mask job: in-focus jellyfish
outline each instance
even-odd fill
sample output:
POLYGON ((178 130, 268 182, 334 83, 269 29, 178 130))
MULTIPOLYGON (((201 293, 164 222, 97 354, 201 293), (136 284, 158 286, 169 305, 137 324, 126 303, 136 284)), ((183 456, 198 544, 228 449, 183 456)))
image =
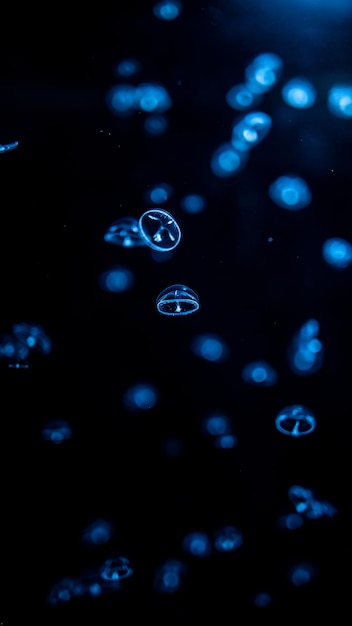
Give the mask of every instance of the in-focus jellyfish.
POLYGON ((123 217, 112 223, 104 235, 104 241, 127 248, 137 247, 146 245, 146 241, 141 235, 137 219, 132 217, 123 217))
POLYGON ((291 369, 296 375, 305 376, 311 375, 317 372, 322 367, 324 356, 324 352, 322 343, 318 337, 319 329, 319 323, 316 319, 311 319, 306 322, 294 336, 290 344, 288 351, 288 355, 289 365, 291 369))
POLYGON ((195 337, 191 343, 191 350, 195 355, 203 358, 208 361, 221 363, 227 360, 229 353, 229 349, 223 339, 216 335, 210 334, 203 334, 195 337))
POLYGON ((164 315, 175 316, 181 316, 190 314, 196 312, 200 307, 199 299, 197 295, 193 290, 186 286, 181 284, 175 284, 164 289, 158 296, 156 300, 156 306, 158 311, 164 315))
POLYGON ((102 579, 109 581, 119 581, 131 576, 133 573, 133 569, 130 562, 128 558, 120 555, 116 555, 109 558, 105 561, 100 571, 100 575, 102 579))
POLYGON ((135 95, 136 87, 128 84, 120 84, 113 87, 107 92, 106 97, 106 103, 109 109, 113 114, 117 114, 124 115, 129 114, 133 112, 135 108, 135 95))
POLYGON ((106 520, 102 519, 98 519, 92 523, 87 526, 83 529, 81 539, 84 544, 94 546, 107 544, 112 538, 114 534, 114 527, 112 523, 106 520))
POLYGON ((214 439, 214 443, 217 448, 226 449, 230 449, 234 448, 237 444, 238 440, 236 436, 232 434, 226 434, 218 436, 214 439))
POLYGON ((213 152, 210 165, 213 173, 217 176, 223 178, 227 178, 239 173, 247 163, 248 159, 248 155, 244 152, 240 152, 234 149, 231 143, 224 143, 213 152))
POLYGON ((131 270, 125 267, 120 266, 116 266, 105 271, 100 275, 99 280, 99 284, 102 290, 117 293, 127 291, 131 289, 135 285, 135 280, 134 275, 131 270))
POLYGON ((283 67, 283 63, 281 59, 278 55, 271 53, 263 53, 254 58, 252 62, 246 68, 245 73, 246 83, 254 93, 264 93, 272 89, 277 83, 281 77, 283 67))
POLYGON ((250 150, 257 146, 266 136, 270 130, 272 124, 270 116, 264 112, 256 111, 247 114, 233 126, 232 132, 231 143, 235 150, 244 151, 250 150))
POLYGON ((172 101, 166 89, 161 84, 147 83, 143 83, 135 87, 134 96, 134 108, 137 110, 141 110, 148 113, 163 113, 172 107, 172 101))
POLYGON ((309 563, 299 563, 291 567, 289 573, 289 579, 291 583, 295 586, 300 587, 312 582, 314 580, 316 573, 316 568, 309 563))
POLYGON ((183 7, 181 2, 177 0, 163 0, 156 3, 153 8, 153 12, 154 16, 161 20, 168 21, 172 21, 178 17, 182 11, 183 7))
POLYGON ((123 403, 126 409, 133 411, 142 411, 149 410, 155 407, 157 403, 158 399, 158 393, 155 387, 148 383, 134 385, 128 388, 123 397, 123 403))
POLYGON ((187 574, 187 568, 180 560, 168 560, 156 569, 154 580, 154 588, 158 593, 169 594, 177 592, 182 585, 187 574))
POLYGON ((139 226, 140 232, 146 243, 150 247, 161 252, 173 250, 179 243, 181 238, 181 232, 177 223, 170 213, 164 210, 158 208, 154 208, 143 213, 139 220, 139 226))
POLYGON ((243 542, 243 537, 241 531, 232 525, 228 525, 216 531, 214 535, 214 548, 219 552, 228 552, 237 549, 242 546, 243 542))
POLYGON ((252 91, 248 85, 244 84, 235 85, 229 89, 226 95, 226 102, 232 109, 240 111, 244 111, 260 104, 262 100, 262 96, 259 94, 252 91))
POLYGON ((44 330, 39 326, 26 323, 18 323, 13 326, 12 329, 13 334, 17 343, 25 347, 43 354, 49 354, 51 351, 51 341, 44 330))
POLYGON ((272 603, 272 598, 270 594, 266 592, 258 592, 254 597, 253 604, 258 608, 264 608, 269 607, 272 603))
POLYGON ((316 90, 312 83, 306 79, 297 77, 292 79, 285 84, 282 89, 282 97, 285 103, 294 108, 303 109, 311 107, 315 104, 317 95, 316 90))
POLYGON ((167 183, 160 183, 151 187, 145 194, 145 200, 152 203, 156 205, 162 204, 169 200, 171 196, 173 191, 171 186, 167 183))
POLYGON ((206 557, 210 555, 212 550, 210 539, 206 533, 197 531, 186 535, 182 543, 182 547, 184 551, 194 556, 199 557, 206 557))
POLYGON ((45 441, 49 441, 55 444, 60 444, 64 441, 72 438, 72 429, 70 425, 67 421, 63 420, 52 420, 44 426, 41 433, 42 437, 45 441))
POLYGON ((344 269, 349 266, 352 262, 352 244, 344 239, 340 238, 332 238, 326 240, 323 245, 322 252, 323 259, 330 265, 335 268, 340 269, 344 269))
POLYGON ((0 153, 6 152, 14 149, 18 147, 19 143, 20 142, 16 141, 15 142, 4 144, 0 144, 0 153))
POLYGON ((309 409, 301 405, 292 405, 282 409, 278 414, 276 418, 275 423, 277 430, 285 435, 289 435, 294 437, 298 437, 309 434, 314 431, 316 424, 316 419, 309 409))
POLYGON ((124 78, 128 78, 137 74, 140 70, 141 66, 140 62, 136 59, 132 58, 127 58, 122 60, 117 63, 114 69, 114 73, 118 76, 124 78))
POLYGON ((352 87, 351 83, 346 85, 336 85, 331 88, 328 93, 328 98, 327 105, 330 112, 335 116, 341 118, 345 118, 349 119, 352 118, 352 87))
POLYGON ((208 435, 215 436, 223 435, 231 433, 232 427, 231 420, 225 415, 217 413, 210 415, 204 419, 202 426, 203 431, 208 435))
POLYGON ((272 201, 282 208, 293 211, 301 210, 309 205, 312 199, 312 194, 306 182, 301 178, 293 174, 291 175, 286 175, 278 177, 269 187, 269 195, 272 201))
POLYGON ((206 201, 204 197, 198 194, 188 194, 181 199, 181 208, 186 212, 192 214, 196 214, 201 212, 205 209, 206 205, 206 201))
POLYGON ((270 386, 274 385, 277 381, 277 373, 267 362, 263 361, 256 361, 248 364, 243 368, 242 373, 242 379, 247 383, 259 386, 270 386))
POLYGON ((147 134, 153 136, 157 136, 162 134, 166 129, 168 125, 168 121, 166 117, 162 115, 148 115, 144 121, 144 128, 147 134))

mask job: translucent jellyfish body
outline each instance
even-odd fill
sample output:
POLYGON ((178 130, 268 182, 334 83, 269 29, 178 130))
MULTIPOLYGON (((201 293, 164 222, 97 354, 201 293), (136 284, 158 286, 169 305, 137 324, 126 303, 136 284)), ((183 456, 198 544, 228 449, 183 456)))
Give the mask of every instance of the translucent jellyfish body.
POLYGON ((181 14, 183 7, 181 2, 177 0, 163 0, 155 4, 153 8, 153 12, 154 16, 161 20, 168 21, 172 21, 178 17, 181 14))
POLYGON ((192 214, 197 214, 203 211, 206 207, 206 202, 205 198, 201 195, 197 194, 188 194, 181 199, 181 208, 186 212, 192 214))
POLYGON ((316 418, 309 409, 301 405, 292 405, 282 409, 278 414, 276 418, 275 423, 277 430, 282 433, 296 438, 302 436, 307 435, 313 432, 316 426, 316 418))
POLYGON ((299 563, 291 567, 289 571, 289 579, 292 584, 297 587, 305 586, 313 581, 316 576, 317 572, 316 568, 312 564, 308 563, 299 563))
POLYGON ((47 603, 52 606, 69 603, 67 602, 71 601, 75 597, 82 595, 83 588, 80 581, 68 578, 66 578, 53 585, 47 597, 47 603))
POLYGON ((264 112, 256 111, 247 114, 233 126, 231 141, 233 148, 240 151, 247 151, 252 149, 262 142, 271 129, 272 122, 270 116, 264 112))
POLYGON ((157 136, 162 134, 166 129, 168 125, 168 121, 166 117, 162 115, 156 115, 151 114, 146 117, 144 121, 144 128, 147 134, 151 136, 157 136))
POLYGON ((82 532, 81 541, 88 546, 96 546, 103 545, 109 542, 112 538, 114 534, 114 527, 112 523, 106 520, 102 519, 98 519, 84 528, 82 532))
POLYGON ((165 594, 169 594, 177 592, 181 587, 187 574, 187 568, 180 560, 168 560, 156 569, 154 580, 154 588, 158 593, 165 594))
POLYGON ((18 365, 18 366, 22 365, 29 355, 30 349, 27 343, 20 340, 19 341, 14 337, 10 335, 2 335, 0 338, 0 358, 8 362, 8 366, 10 367, 18 365))
POLYGON ((219 413, 215 413, 206 417, 203 422, 202 425, 203 432, 208 435, 215 436, 223 435, 231 433, 232 427, 231 421, 228 416, 219 413))
POLYGON ((128 78, 135 75, 139 72, 141 67, 141 63, 137 59, 131 58, 127 58, 122 60, 117 63, 114 69, 114 73, 119 77, 128 78))
POLYGON ((232 109, 240 111, 244 111, 260 104, 262 100, 261 94, 255 93, 251 90, 250 86, 245 84, 238 84, 230 88, 226 94, 226 102, 232 109))
POLYGON ((352 244, 346 240, 341 238, 330 238, 325 241, 323 245, 322 252, 322 256, 326 263, 337 269, 344 269, 351 265, 352 261, 352 244))
POLYGON ((246 153, 235 150, 231 143, 223 144, 213 152, 210 165, 212 170, 215 175, 221 178, 227 178, 239 173, 245 166, 248 160, 248 156, 246 153))
POLYGON ((209 556, 212 552, 212 548, 210 540, 206 533, 197 531, 186 535, 182 543, 182 547, 184 551, 196 557, 201 557, 201 558, 209 556))
POLYGON ((41 433, 42 437, 45 441, 49 441, 55 444, 60 444, 66 440, 72 439, 72 430, 71 426, 67 421, 63 420, 52 420, 44 426, 41 433))
POLYGON ((278 519, 277 524, 278 528, 282 530, 295 530, 303 526, 303 520, 302 516, 296 513, 290 513, 282 516, 278 519))
POLYGON ((242 546, 243 542, 243 538, 242 534, 239 529, 231 525, 228 525, 216 531, 214 535, 214 548, 219 552, 228 552, 237 549, 242 546))
POLYGON ((292 485, 288 491, 288 495, 295 508, 296 512, 310 519, 317 519, 323 517, 334 517, 337 512, 335 508, 331 503, 318 500, 315 496, 312 490, 306 488, 299 485, 292 485))
POLYGON ((158 393, 155 387, 148 383, 140 383, 132 386, 128 388, 123 397, 123 403, 126 409, 135 412, 149 410, 155 407, 158 401, 158 393))
POLYGON ((305 376, 311 375, 319 371, 322 366, 324 358, 324 352, 322 343, 318 337, 319 329, 319 324, 317 320, 311 319, 306 322, 293 337, 288 350, 288 355, 289 365, 291 369, 296 375, 305 376))
POLYGON ((190 314, 195 312, 199 309, 200 305, 198 296, 193 290, 186 286, 181 284, 175 284, 164 289, 158 296, 156 300, 156 306, 158 311, 164 315, 173 316, 181 316, 190 314))
POLYGON ((246 67, 245 73, 246 83, 254 93, 265 93, 273 88, 281 78, 283 67, 283 63, 280 57, 273 53, 262 53, 253 59, 251 63, 246 67))
POLYGON ((141 235, 137 218, 130 217, 124 217, 118 219, 109 226, 108 229, 104 235, 104 239, 106 242, 127 248, 137 247, 146 245, 146 241, 141 235))
POLYGON ((172 101, 166 89, 162 85, 155 83, 142 83, 135 88, 134 97, 134 108, 137 110, 141 110, 147 113, 163 113, 169 109, 172 105, 172 101))
POLYGON ((282 97, 285 103, 294 108, 303 109, 312 107, 315 104, 317 95, 316 90, 312 83, 306 79, 297 77, 292 79, 285 84, 282 89, 282 97))
POLYGON ((113 555, 112 557, 107 559, 101 568, 100 573, 101 578, 108 581, 117 581, 122 580, 129 577, 133 574, 133 569, 129 559, 124 556, 118 555, 113 555))
POLYGON ((152 186, 144 195, 146 202, 159 205, 164 203, 169 200, 172 195, 173 191, 172 187, 167 183, 159 183, 159 184, 152 186))
POLYGON ((292 173, 288 175, 280 176, 269 187, 269 195, 272 201, 280 207, 292 211, 300 210, 307 207, 310 203, 312 199, 312 194, 306 182, 301 178, 292 173))
POLYGON ((270 386, 274 385, 277 381, 277 372, 265 361, 256 361, 248 364, 243 368, 242 373, 242 378, 246 383, 259 386, 270 386))
POLYGON ((330 112, 335 116, 341 118, 348 119, 352 119, 352 84, 348 84, 344 85, 336 85, 331 88, 328 93, 328 98, 327 105, 330 112))
POLYGON ((101 288, 105 291, 116 293, 127 291, 131 289, 135 285, 135 280, 133 272, 129 269, 125 267, 121 266, 115 266, 104 272, 100 275, 99 280, 99 284, 101 288))
POLYGON ((18 140, 14 142, 5 144, 0 144, 0 153, 6 152, 17 148, 19 144, 18 140))
POLYGON ((126 115, 134 112, 135 98, 135 87, 129 84, 120 84, 113 87, 107 92, 106 97, 106 103, 110 111, 114 114, 122 115, 126 115))
POLYGON ((208 361, 219 363, 226 361, 229 355, 229 348, 223 339, 217 335, 209 334, 203 334, 195 337, 191 343, 191 349, 194 354, 208 361))
POLYGON ((181 232, 177 223, 170 213, 162 209, 154 208, 143 213, 139 220, 139 230, 147 245, 153 249, 163 252, 172 250, 179 244, 181 237, 181 232))
POLYGON ((12 330, 13 334, 17 343, 37 352, 44 354, 49 354, 51 351, 51 341, 44 330, 39 326, 26 323, 21 323, 13 325, 12 330))

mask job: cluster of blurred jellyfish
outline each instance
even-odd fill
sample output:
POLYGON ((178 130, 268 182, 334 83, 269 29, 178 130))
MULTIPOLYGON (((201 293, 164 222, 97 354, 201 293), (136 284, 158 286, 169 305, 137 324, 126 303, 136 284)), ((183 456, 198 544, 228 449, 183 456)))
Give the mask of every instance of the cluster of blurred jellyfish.
POLYGON ((300 485, 292 485, 288 491, 288 495, 295 509, 296 513, 309 519, 318 519, 324 517, 334 517, 337 513, 336 508, 329 502, 317 499, 313 491, 300 485))
POLYGON ((296 375, 303 376, 307 376, 315 373, 320 370, 323 364, 324 354, 323 345, 318 336, 320 327, 319 322, 313 318, 304 323, 294 336, 288 348, 288 355, 289 365, 291 369, 296 375))
POLYGON ((41 326, 23 322, 12 325, 12 334, 5 334, 0 337, 0 358, 6 362, 9 368, 28 368, 29 364, 28 362, 32 353, 39 353, 47 356, 51 351, 52 345, 49 337, 41 326))
POLYGON ((202 430, 205 435, 212 438, 214 444, 217 448, 224 449, 232 449, 238 444, 238 437, 233 433, 232 422, 228 416, 221 412, 214 412, 205 417, 202 423, 202 430))

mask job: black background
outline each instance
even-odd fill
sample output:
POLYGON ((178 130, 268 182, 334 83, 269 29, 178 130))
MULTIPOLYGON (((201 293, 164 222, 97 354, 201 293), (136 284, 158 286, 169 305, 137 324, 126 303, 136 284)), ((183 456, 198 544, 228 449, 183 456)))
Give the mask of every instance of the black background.
POLYGON ((352 241, 350 166, 352 122, 331 116, 325 102, 331 85, 349 80, 351 65, 351 12, 316 8, 316 3, 194 2, 173 23, 160 22, 152 15, 153 2, 86 5, 79 11, 65 5, 12 10, 1 42, 0 143, 19 141, 19 148, 0 156, 2 210, 1 241, 1 333, 10 333, 13 323, 26 320, 43 326, 54 344, 50 355, 34 354, 28 369, 10 369, 1 361, 2 393, 1 446, 2 472, 2 585, 0 597, 0 617, 4 624, 34 623, 114 623, 152 620, 200 623, 206 615, 220 623, 264 618, 252 603, 255 593, 264 590, 272 595, 271 615, 311 617, 330 609, 338 616, 346 601, 350 548, 348 526, 351 417, 350 375, 351 269, 338 273, 321 259, 323 240, 337 235, 352 241), (224 101, 229 87, 243 81, 244 69, 256 54, 269 51, 281 56, 285 70, 279 85, 265 95, 261 108, 273 118, 273 128, 238 176, 220 180, 210 170, 211 153, 228 139, 236 114, 224 101), (166 180, 175 192, 166 207, 179 222, 183 237, 170 262, 156 264, 147 248, 127 250, 104 242, 104 233, 113 220, 129 215, 137 218, 147 208, 143 197, 149 185, 166 180), (172 99, 168 129, 160 137, 150 137, 143 131, 144 114, 137 112, 128 118, 114 117, 106 107, 105 94, 118 81, 113 72, 115 62, 131 56, 141 61, 141 72, 131 83, 155 81, 166 87, 172 99), (99 565, 115 548, 130 557, 135 572, 120 592, 99 598, 80 598, 60 607, 47 607, 46 598, 53 584, 66 577, 77 578, 88 568, 99 565), (286 351, 293 333, 309 318, 318 319, 326 356, 322 370, 309 378, 296 377, 288 367, 286 351), (293 483, 304 484, 338 509, 334 519, 306 520, 302 529, 285 533, 277 529, 277 518, 293 509, 286 492, 293 483), (182 539, 188 532, 200 529, 210 534, 229 522, 242 530, 245 542, 239 551, 198 560, 182 553, 182 539), (294 214, 272 204, 266 189, 277 176, 293 170, 307 180, 314 198, 308 208, 294 214), (157 312, 154 301, 161 290, 174 283, 186 283, 200 296, 201 309, 187 318, 165 318, 157 312), (294 440, 275 431, 275 417, 283 405, 306 404, 318 418, 314 434, 294 440), (167 558, 179 558, 188 565, 188 575, 181 593, 166 598, 153 590, 154 571, 167 558), (202 432, 203 418, 214 409, 229 414, 240 444, 232 450, 218 450, 202 432), (285 106, 279 91, 284 81, 299 74, 311 79, 319 94, 314 108, 300 111, 285 106), (158 406, 145 414, 131 415, 122 405, 122 395, 131 384, 146 380, 160 391, 158 406), (195 334, 218 333, 230 348, 229 360, 220 365, 194 357, 189 346, 195 334), (131 268, 137 281, 133 290, 120 294, 104 293, 99 286, 99 275, 116 262, 131 268), (247 386, 240 377, 247 362, 264 358, 279 372, 278 384, 266 389, 247 386), (109 518, 117 529, 110 545, 90 550, 80 543, 82 529, 96 518, 109 518), (66 419, 73 427, 73 439, 60 446, 51 446, 40 438, 43 425, 52 418, 66 419), (287 579, 290 568, 300 560, 314 565, 318 577, 305 588, 294 588, 287 579), (180 200, 188 192, 204 194, 208 208, 197 216, 181 211, 180 200), (170 437, 180 441, 181 455, 168 458, 163 449, 170 437))

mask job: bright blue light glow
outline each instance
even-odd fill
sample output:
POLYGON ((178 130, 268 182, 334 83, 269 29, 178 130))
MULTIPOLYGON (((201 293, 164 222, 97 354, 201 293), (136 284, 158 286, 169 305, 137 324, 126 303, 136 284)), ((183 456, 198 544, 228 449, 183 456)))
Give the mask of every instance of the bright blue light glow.
POLYGON ((139 61, 135 59, 131 58, 127 58, 120 61, 116 66, 114 71, 117 76, 124 78, 128 78, 135 75, 140 71, 141 65, 139 61))
POLYGON ((134 110, 135 104, 135 95, 136 89, 134 86, 127 84, 119 84, 119 85, 112 87, 108 92, 106 96, 106 102, 109 109, 113 114, 126 114, 130 113, 134 110))
POLYGON ((274 385, 277 381, 277 373, 267 362, 263 361, 256 361, 246 365, 242 371, 242 376, 243 380, 247 383, 256 385, 261 386, 270 386, 274 385))
POLYGON ((187 573, 187 568, 183 563, 177 560, 168 560, 157 569, 154 578, 154 588, 158 593, 167 594, 174 593, 178 591, 182 585, 182 584, 187 573))
POLYGON ((219 436, 214 440, 214 443, 217 448, 226 449, 231 449, 235 447, 237 445, 238 441, 236 436, 232 434, 227 434, 219 436))
POLYGON ((223 340, 216 335, 208 334, 204 334, 196 337, 191 344, 191 349, 194 354, 208 361, 220 363, 226 360, 229 353, 229 349, 223 340))
POLYGON ((312 107, 315 104, 317 95, 315 87, 306 79, 297 77, 292 79, 286 83, 282 89, 282 97, 286 104, 294 108, 303 109, 312 107))
POLYGON ((82 532, 82 542, 87 545, 103 545, 110 541, 114 534, 114 527, 108 520, 100 519, 95 521, 91 524, 85 527, 82 532))
POLYGON ((124 579, 131 576, 133 573, 133 569, 130 562, 126 557, 119 555, 111 557, 105 561, 101 569, 100 574, 101 578, 108 581, 116 581, 124 579))
POLYGON ((182 6, 181 2, 174 0, 163 0, 154 5, 153 10, 154 16, 161 20, 167 21, 171 21, 175 19, 179 16, 182 11, 182 6))
POLYGON ((137 247, 146 245, 146 241, 141 235, 137 219, 132 217, 123 217, 112 223, 104 235, 104 241, 127 248, 137 247))
POLYGON ((127 291, 131 289, 134 285, 135 281, 133 273, 127 268, 120 266, 116 266, 102 273, 99 279, 99 284, 101 288, 106 291, 117 293, 127 291))
POLYGON ((32 349, 43 354, 49 354, 51 351, 51 341, 43 329, 39 326, 23 323, 13 325, 12 331, 17 343, 26 347, 32 349))
POLYGON ((206 201, 204 197, 198 194, 190 194, 183 197, 181 201, 181 207, 186 213, 196 214, 201 212, 205 209, 206 205, 206 201))
POLYGON ((238 84, 230 88, 226 95, 226 102, 232 109, 240 111, 244 111, 260 104, 262 100, 262 96, 259 94, 252 91, 248 85, 244 84, 238 84))
POLYGON ((144 121, 144 128, 148 135, 157 136, 163 133, 166 129, 168 125, 168 120, 164 116, 160 115, 148 115, 144 121))
POLYGON ((318 339, 319 327, 318 320, 312 319, 306 322, 295 335, 289 347, 288 354, 289 365, 291 369, 296 375, 305 376, 311 375, 319 371, 322 366, 324 358, 324 352, 322 342, 318 339))
POLYGON ((214 174, 222 178, 230 177, 240 172, 247 162, 249 156, 245 153, 236 151, 230 143, 225 143, 215 150, 211 159, 211 168, 214 174))
POLYGON ((156 300, 156 306, 158 311, 164 315, 175 316, 184 316, 196 312, 200 307, 199 299, 196 293, 188 287, 180 284, 172 285, 164 289, 158 296, 156 300))
POLYGON ((257 56, 248 66, 245 71, 245 75, 247 84, 254 93, 264 93, 272 89, 278 82, 281 76, 283 67, 283 63, 281 59, 278 55, 271 53, 264 53, 257 56))
POLYGON ((17 148, 20 142, 16 141, 11 143, 5 144, 0 144, 0 153, 6 152, 17 148))
POLYGON ((252 149, 261 143, 271 129, 272 122, 270 116, 263 112, 257 111, 246 114, 246 115, 238 122, 233 126, 231 142, 234 149, 241 151, 247 151, 252 149))
POLYGON ((310 410, 301 405, 291 405, 281 410, 276 417, 275 424, 278 431, 286 435, 289 435, 294 437, 298 437, 309 434, 314 431, 316 424, 316 419, 310 410))
POLYGON ((214 535, 214 547, 217 551, 222 552, 228 552, 237 549, 242 546, 243 542, 243 538, 242 533, 235 527, 230 525, 222 528, 217 531, 214 535))
POLYGON ((173 191, 171 185, 164 183, 160 183, 154 186, 146 192, 145 197, 146 201, 157 205, 162 204, 168 200, 169 200, 171 195, 173 191))
POLYGON ((229 434, 231 431, 231 423, 228 417, 224 415, 214 414, 206 418, 203 423, 203 429, 205 433, 214 436, 229 434))
POLYGON ((64 441, 72 438, 72 429, 70 425, 67 421, 63 420, 53 420, 48 423, 42 430, 42 438, 46 441, 50 441, 55 444, 60 444, 64 441))
POLYGON ((123 401, 125 408, 131 411, 142 411, 151 409, 155 407, 157 403, 158 399, 158 393, 156 389, 152 385, 148 384, 138 384, 132 386, 128 388, 123 397, 123 401))
POLYGON ((260 592, 255 595, 254 600, 254 605, 259 608, 265 608, 271 605, 272 601, 271 595, 265 592, 260 592))
POLYGON ((177 223, 170 213, 164 210, 158 208, 154 208, 143 213, 139 220, 139 230, 147 245, 152 248, 161 252, 173 250, 179 243, 181 238, 181 232, 177 223))
POLYGON ((327 105, 330 112, 335 116, 341 118, 345 118, 349 119, 352 118, 352 85, 350 84, 348 85, 336 85, 331 88, 328 93, 328 100, 327 105))
POLYGON ((289 575, 290 580, 293 585, 299 587, 303 586, 309 583, 313 580, 315 573, 315 568, 311 564, 305 563, 300 563, 302 564, 297 564, 291 568, 289 575))
POLYGON ((141 110, 150 113, 163 113, 169 109, 172 105, 172 101, 166 89, 161 84, 146 83, 142 83, 135 88, 134 95, 134 108, 137 110, 141 110))
POLYGON ((184 539, 182 545, 184 551, 194 556, 199 557, 206 557, 210 555, 212 550, 211 543, 206 533, 200 532, 194 532, 187 535, 184 539))
POLYGON ((312 199, 312 194, 306 182, 301 178, 295 175, 284 175, 276 179, 269 187, 269 195, 272 201, 282 208, 293 211, 301 210, 309 205, 312 199))
POLYGON ((352 262, 352 244, 344 239, 340 238, 332 238, 325 241, 323 245, 322 254, 324 260, 330 265, 335 268, 340 269, 344 269, 349 266, 352 262))

